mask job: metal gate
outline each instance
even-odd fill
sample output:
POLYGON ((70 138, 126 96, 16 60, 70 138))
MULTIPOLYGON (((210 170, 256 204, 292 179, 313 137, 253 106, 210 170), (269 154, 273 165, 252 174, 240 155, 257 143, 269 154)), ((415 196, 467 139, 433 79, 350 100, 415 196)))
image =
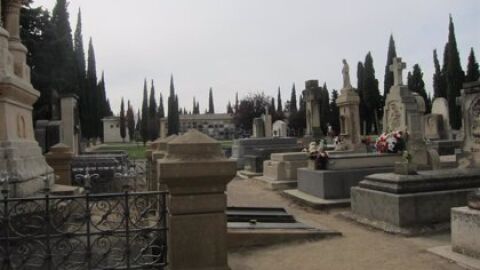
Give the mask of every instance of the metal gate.
POLYGON ((85 269, 163 269, 167 264, 166 219, 165 192, 129 192, 106 194, 92 194, 88 191, 84 194, 76 196, 52 196, 48 194, 33 198, 8 198, 8 189, 3 189, 0 210, 0 270, 33 269, 66 269, 70 270, 85 269))

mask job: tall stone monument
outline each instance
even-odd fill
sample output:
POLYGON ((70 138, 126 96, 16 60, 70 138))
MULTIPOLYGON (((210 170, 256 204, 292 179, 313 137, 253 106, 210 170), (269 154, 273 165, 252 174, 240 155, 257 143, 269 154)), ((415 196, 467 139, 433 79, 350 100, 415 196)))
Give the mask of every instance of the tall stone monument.
POLYGON ((337 150, 342 150, 360 152, 365 152, 367 147, 361 142, 360 123, 359 110, 360 98, 356 91, 352 86, 350 81, 349 68, 348 64, 345 59, 343 61, 344 67, 342 71, 343 75, 344 84, 340 94, 336 101, 340 114, 340 135, 342 142, 341 144, 342 148, 337 150))
POLYGON ((302 92, 306 100, 306 136, 322 136, 321 132, 320 125, 321 124, 320 113, 321 87, 320 89, 318 80, 310 80, 305 82, 306 89, 302 92))
POLYGON ((78 96, 71 94, 62 96, 60 100, 61 114, 61 123, 60 136, 62 144, 68 145, 75 155, 78 155, 80 152, 80 123, 78 105, 78 96))
MULTIPOLYGON (((5 15, 2 20, 7 30, 0 26, 0 171, 6 171, 18 179, 10 185, 11 195, 17 197, 29 196, 42 190, 45 186, 42 176, 51 175, 52 171, 42 155, 41 149, 35 139, 32 120, 32 106, 41 94, 31 86, 30 77, 30 70, 26 63, 27 48, 21 44, 20 35, 20 12, 23 0, 11 0, 9 1, 2 1, 0 14, 5 15)), ((53 181, 54 176, 47 178, 53 181)))
POLYGON ((426 110, 425 102, 421 96, 411 91, 403 83, 402 73, 406 66, 400 57, 395 57, 390 69, 394 74, 394 84, 391 88, 389 93, 386 98, 385 103, 383 124, 385 132, 400 131, 408 134, 408 144, 407 149, 413 158, 413 162, 421 167, 429 167, 429 162, 428 153, 424 139, 424 114, 426 110))
POLYGON ((458 99, 458 104, 462 106, 464 142, 463 143, 463 153, 458 158, 460 167, 465 168, 480 167, 480 81, 465 84, 460 96, 458 99))

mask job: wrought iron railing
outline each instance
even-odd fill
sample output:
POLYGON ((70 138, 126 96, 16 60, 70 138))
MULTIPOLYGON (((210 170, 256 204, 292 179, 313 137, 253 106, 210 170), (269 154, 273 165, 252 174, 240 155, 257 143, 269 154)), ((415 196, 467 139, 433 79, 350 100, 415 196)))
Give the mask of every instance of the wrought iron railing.
POLYGON ((87 188, 85 194, 73 196, 52 196, 48 191, 42 196, 31 198, 8 198, 8 184, 5 188, 0 188, 3 195, 0 200, 0 270, 21 269, 66 269, 70 270, 91 269, 163 269, 167 263, 166 221, 165 192, 143 192, 133 193, 129 192, 106 194, 91 194, 87 188))

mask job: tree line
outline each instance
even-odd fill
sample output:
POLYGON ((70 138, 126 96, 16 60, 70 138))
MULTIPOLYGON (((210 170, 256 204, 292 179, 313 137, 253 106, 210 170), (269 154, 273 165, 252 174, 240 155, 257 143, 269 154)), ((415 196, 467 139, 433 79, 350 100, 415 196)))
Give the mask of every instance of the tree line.
MULTIPOLYGON (((432 79, 433 83, 433 97, 426 91, 423 71, 418 63, 414 64, 411 71, 407 73, 407 85, 409 89, 423 97, 426 105, 426 113, 430 113, 433 99, 440 97, 447 98, 449 106, 449 114, 452 128, 457 129, 461 128, 461 111, 456 102, 464 83, 479 80, 480 76, 479 66, 472 47, 467 60, 467 68, 465 73, 461 65, 455 34, 454 23, 450 15, 449 22, 448 39, 444 50, 442 67, 440 64, 436 50, 433 51, 433 60, 435 71, 432 79)), ((380 120, 383 116, 385 99, 394 83, 393 72, 389 71, 393 60, 397 55, 394 38, 390 36, 387 55, 387 61, 385 68, 383 96, 380 92, 380 86, 375 74, 374 61, 371 52, 367 53, 364 61, 358 62, 356 71, 357 81, 356 89, 360 98, 360 115, 362 134, 377 134, 381 131, 380 120)), ((236 126, 251 133, 253 118, 261 116, 267 107, 274 120, 282 119, 288 119, 291 135, 303 135, 306 123, 305 116, 306 110, 305 97, 300 92, 298 104, 295 86, 293 84, 290 100, 283 105, 281 101, 280 89, 278 90, 277 103, 275 107, 275 98, 266 96, 262 93, 248 95, 239 102, 236 94, 235 108, 228 102, 227 111, 234 112, 236 126)), ((338 91, 332 90, 330 95, 325 83, 321 88, 320 108, 321 129, 325 135, 330 125, 334 133, 339 134, 339 111, 335 102, 338 96, 338 91)))
POLYGON ((57 0, 52 12, 41 7, 36 8, 32 7, 33 0, 25 0, 23 4, 21 15, 21 35, 22 41, 28 49, 27 62, 31 69, 31 75, 32 85, 42 94, 34 106, 33 116, 35 120, 45 119, 50 120, 54 117, 52 107, 52 102, 57 102, 58 94, 74 94, 78 96, 82 137, 87 139, 103 137, 103 127, 101 119, 112 114, 109 101, 106 95, 105 77, 103 71, 99 80, 97 76, 95 53, 92 38, 89 40, 87 57, 85 57, 85 50, 82 29, 82 23, 81 10, 78 11, 77 23, 73 36, 70 24, 67 0, 57 0))

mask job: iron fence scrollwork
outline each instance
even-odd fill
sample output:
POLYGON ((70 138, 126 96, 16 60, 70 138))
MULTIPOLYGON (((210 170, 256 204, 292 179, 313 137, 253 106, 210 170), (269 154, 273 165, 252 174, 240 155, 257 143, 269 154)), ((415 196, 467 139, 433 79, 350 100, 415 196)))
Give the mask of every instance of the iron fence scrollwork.
POLYGON ((129 192, 97 194, 90 193, 88 183, 94 175, 87 174, 83 178, 85 185, 85 194, 70 196, 53 196, 47 189, 44 195, 30 198, 9 198, 8 177, 0 176, 1 185, 0 212, 0 270, 58 269, 79 270, 88 269, 163 269, 167 264, 166 219, 165 192, 129 192))

